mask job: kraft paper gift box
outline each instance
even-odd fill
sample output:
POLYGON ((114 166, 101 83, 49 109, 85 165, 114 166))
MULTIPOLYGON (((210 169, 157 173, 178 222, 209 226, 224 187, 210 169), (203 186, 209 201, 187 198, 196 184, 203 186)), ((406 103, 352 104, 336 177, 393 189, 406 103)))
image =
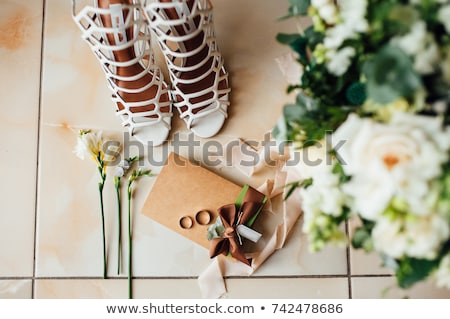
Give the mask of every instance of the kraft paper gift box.
MULTIPOLYGON (((166 164, 163 168, 158 176, 142 209, 142 214, 180 234, 209 250, 210 245, 206 235, 208 226, 214 223, 218 215, 218 209, 225 205, 234 203, 242 189, 242 187, 221 177, 210 171, 200 166, 192 164, 188 159, 174 153, 171 153, 166 164), (211 219, 209 225, 201 225, 195 221, 195 217, 196 213, 205 210, 209 211, 211 215, 211 219), (180 219, 186 216, 190 217, 193 222, 191 228, 185 229, 180 226, 180 219)), ((261 193, 261 202, 264 197, 261 193)))

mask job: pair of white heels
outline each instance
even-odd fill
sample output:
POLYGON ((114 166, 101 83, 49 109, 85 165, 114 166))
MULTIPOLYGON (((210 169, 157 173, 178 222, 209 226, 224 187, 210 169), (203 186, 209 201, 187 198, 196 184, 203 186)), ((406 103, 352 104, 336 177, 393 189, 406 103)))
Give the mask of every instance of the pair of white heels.
POLYGON ((112 93, 112 98, 117 106, 117 114, 121 117, 123 126, 128 127, 132 135, 142 143, 157 146, 167 140, 171 128, 172 106, 176 107, 187 125, 197 136, 205 138, 211 137, 219 132, 227 116, 230 88, 222 57, 216 42, 213 23, 212 6, 209 0, 156 0, 150 3, 146 0, 94 0, 94 6, 86 6, 76 14, 76 0, 72 0, 73 8, 73 18, 82 31, 82 37, 90 46, 101 65, 112 93), (172 86, 168 86, 164 80, 161 70, 156 64, 151 42, 151 30, 157 39, 167 64, 172 86))

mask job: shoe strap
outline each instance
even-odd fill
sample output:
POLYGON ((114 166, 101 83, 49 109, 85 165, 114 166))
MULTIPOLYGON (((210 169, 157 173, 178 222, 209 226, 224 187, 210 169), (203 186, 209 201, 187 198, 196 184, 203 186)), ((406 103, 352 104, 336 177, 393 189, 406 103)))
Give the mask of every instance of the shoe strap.
POLYGON ((127 42, 127 37, 125 28, 125 24, 123 14, 123 8, 122 4, 110 4, 109 9, 110 7, 110 15, 112 24, 112 28, 114 31, 113 33, 116 46, 117 45, 121 45, 127 42))

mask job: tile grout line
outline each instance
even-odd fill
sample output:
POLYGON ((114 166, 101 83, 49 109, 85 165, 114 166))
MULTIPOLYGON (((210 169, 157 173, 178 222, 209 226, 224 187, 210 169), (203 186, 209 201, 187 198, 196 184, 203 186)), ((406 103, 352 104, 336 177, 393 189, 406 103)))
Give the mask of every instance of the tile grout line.
MULTIPOLYGON (((347 278, 348 274, 332 274, 328 275, 281 275, 283 276, 275 275, 243 276, 225 276, 224 279, 247 279, 251 280, 256 279, 319 279, 342 278, 347 278)), ((1 276, 0 281, 5 280, 81 280, 103 280, 103 277, 97 276, 21 276, 1 276)), ((198 279, 198 276, 160 276, 138 275, 132 277, 135 279, 166 280, 190 279, 194 280, 198 279)), ((349 276, 352 278, 389 278, 395 276, 392 274, 357 274, 349 276)), ((115 280, 128 279, 125 275, 120 276, 108 277, 107 280, 115 280)))
POLYGON ((35 174, 36 178, 35 187, 35 209, 34 232, 34 240, 33 263, 33 271, 31 281, 32 281, 31 292, 31 299, 35 299, 35 291, 36 269, 37 242, 37 235, 38 213, 38 206, 39 184, 39 167, 40 145, 41 121, 42 98, 43 74, 44 60, 43 62, 44 54, 44 36, 45 32, 46 4, 46 0, 42 0, 42 13, 41 36, 40 65, 39 92, 38 101, 37 136, 36 141, 37 145, 36 154, 36 170, 35 174))
MULTIPOLYGON (((351 243, 350 242, 347 246, 346 251, 347 275, 348 285, 348 293, 349 299, 353 299, 352 284, 352 280, 350 254, 351 254, 350 247, 351 243)), ((350 239, 349 232, 349 226, 348 219, 345 223, 345 231, 348 239, 349 237, 350 239)))

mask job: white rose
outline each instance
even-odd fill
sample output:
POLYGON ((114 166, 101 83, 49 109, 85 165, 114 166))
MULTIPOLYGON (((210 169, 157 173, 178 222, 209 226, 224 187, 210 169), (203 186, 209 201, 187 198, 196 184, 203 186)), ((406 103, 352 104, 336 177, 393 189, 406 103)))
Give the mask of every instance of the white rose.
POLYGON ((333 147, 338 147, 338 143, 345 143, 336 150, 343 163, 343 168, 346 174, 353 177, 344 187, 344 191, 353 198, 355 210, 365 218, 371 220, 376 220, 385 209, 393 197, 398 197, 408 203, 412 213, 420 215, 429 213, 425 204, 422 200, 427 193, 430 180, 439 176, 441 172, 441 166, 447 159, 447 153, 449 148, 450 132, 441 130, 441 119, 401 113, 395 113, 389 124, 376 123, 370 119, 362 119, 353 114, 343 123, 333 135, 333 147))
POLYGON ((399 258, 406 256, 418 258, 431 259, 436 258, 443 242, 448 239, 450 232, 450 227, 447 218, 438 214, 430 215, 413 218, 410 216, 398 216, 393 219, 388 216, 383 216, 378 219, 372 232, 372 237, 374 242, 374 246, 377 251, 384 253, 394 258, 399 258))

